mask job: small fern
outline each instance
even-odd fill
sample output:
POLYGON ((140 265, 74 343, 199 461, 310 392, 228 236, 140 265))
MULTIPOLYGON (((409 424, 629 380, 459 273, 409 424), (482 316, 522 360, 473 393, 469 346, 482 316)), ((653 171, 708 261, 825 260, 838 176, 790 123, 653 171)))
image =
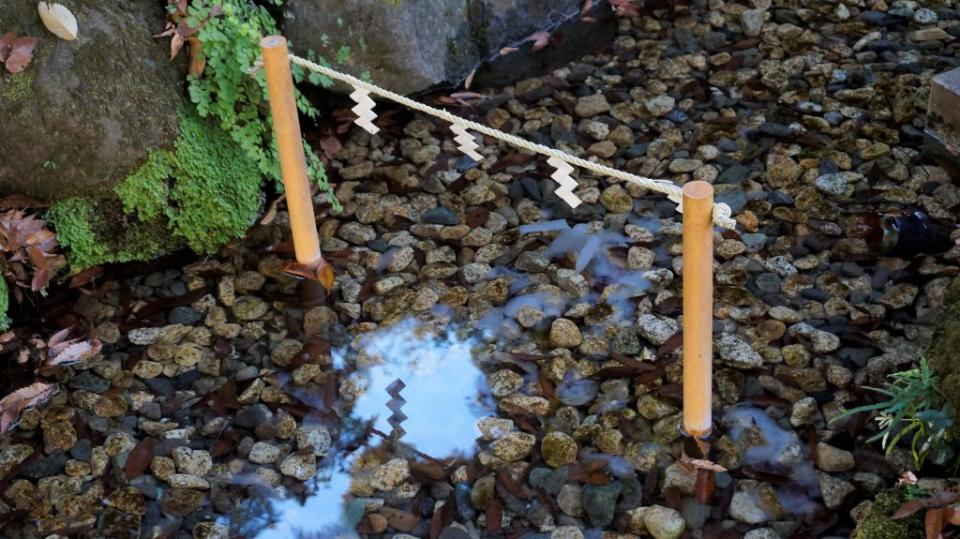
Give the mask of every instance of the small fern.
MULTIPOLYGON (((205 68, 200 76, 189 75, 189 96, 202 117, 213 117, 247 153, 263 175, 276 181, 281 190, 279 162, 268 111, 264 71, 251 75, 250 71, 259 56, 259 42, 262 37, 278 33, 276 22, 266 8, 248 0, 193 0, 188 7, 186 22, 189 27, 198 29, 197 36, 202 44, 201 53, 205 62, 205 68)), ((340 208, 329 185, 323 163, 305 142, 309 177, 325 193, 336 211, 340 208)), ((296 103, 301 113, 310 118, 316 117, 317 109, 297 90, 296 103)), ((320 84, 329 85, 331 81, 323 77, 313 76, 307 77, 302 68, 295 65, 291 67, 296 82, 307 80, 320 84)), ((270 4, 282 6, 283 0, 264 0, 270 4)))
POLYGON ((953 427, 952 411, 949 404, 937 387, 937 380, 926 359, 922 357, 917 368, 889 375, 891 382, 887 388, 866 388, 889 397, 886 401, 862 406, 845 411, 840 418, 863 412, 877 411, 876 420, 879 426, 879 432, 870 438, 868 442, 880 441, 888 455, 901 441, 908 440, 916 466, 921 468, 928 458, 936 464, 947 465, 955 455, 947 435, 953 427))

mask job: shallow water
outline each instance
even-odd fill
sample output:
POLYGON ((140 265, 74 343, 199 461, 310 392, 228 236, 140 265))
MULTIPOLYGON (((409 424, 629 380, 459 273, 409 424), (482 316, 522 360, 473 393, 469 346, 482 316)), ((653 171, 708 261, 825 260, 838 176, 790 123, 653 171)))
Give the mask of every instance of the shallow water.
MULTIPOLYGON (((357 538, 356 525, 364 510, 353 493, 359 481, 370 479, 364 464, 368 452, 439 459, 469 461, 478 452, 478 420, 497 413, 481 364, 491 361, 489 343, 498 347, 528 338, 526 333, 546 330, 550 321, 578 303, 596 304, 601 298, 613 308, 607 322, 612 324, 631 323, 634 307, 630 299, 644 295, 651 286, 641 271, 633 271, 611 255, 610 248, 628 246, 625 235, 607 230, 590 232, 583 223, 570 228, 563 220, 520 226, 523 234, 544 234, 544 255, 556 262, 568 256, 575 257, 575 272, 587 272, 587 294, 578 297, 567 293, 525 292, 537 281, 512 267, 494 267, 486 278, 507 277, 511 296, 503 305, 492 308, 473 326, 450 318, 453 310, 439 305, 427 316, 407 318, 354 338, 352 344, 332 350, 333 368, 349 374, 342 383, 359 389, 357 397, 340 403, 349 414, 339 440, 335 441, 328 455, 318 463, 318 475, 309 482, 309 493, 302 502, 295 496, 255 501, 266 506, 258 510, 271 518, 246 520, 243 530, 259 529, 254 536, 260 539, 276 539, 300 536, 357 538), (524 307, 542 312, 542 323, 526 329, 517 324, 517 317, 524 307), (347 425, 372 427, 378 433, 356 448, 347 425)), ((576 377, 570 373, 556 389, 560 402, 577 407, 595 400, 600 387, 595 380, 576 377)), ((603 459, 608 471, 618 477, 634 474, 633 465, 624 458, 594 453, 587 460, 603 459)), ((526 372, 524 383, 537 382, 537 364, 515 360, 516 365, 526 372)), ((654 232, 660 225, 655 219, 639 219, 636 223, 654 232)), ((624 403, 606 402, 603 410, 621 409, 624 403)), ((310 402, 318 398, 293 391, 302 402, 310 402)), ((247 480, 257 492, 255 477, 247 480)), ((596 329, 582 328, 587 335, 596 329)))
MULTIPOLYGON (((475 441, 480 435, 476 422, 494 411, 482 372, 478 369, 474 356, 477 340, 459 337, 457 324, 429 327, 417 319, 409 318, 379 330, 358 337, 352 345, 333 351, 334 368, 358 367, 350 378, 364 390, 350 406, 349 423, 366 424, 396 439, 405 448, 439 459, 471 457, 477 449, 475 441), (398 389, 397 381, 402 381, 402 389, 398 389)), ((369 448, 365 446, 348 453, 341 453, 347 440, 341 439, 329 457, 321 462, 317 480, 312 482, 314 489, 302 505, 295 498, 270 502, 279 520, 255 536, 262 539, 278 539, 304 534, 316 534, 320 537, 353 537, 356 522, 351 522, 349 492, 358 475, 353 469, 369 448)))

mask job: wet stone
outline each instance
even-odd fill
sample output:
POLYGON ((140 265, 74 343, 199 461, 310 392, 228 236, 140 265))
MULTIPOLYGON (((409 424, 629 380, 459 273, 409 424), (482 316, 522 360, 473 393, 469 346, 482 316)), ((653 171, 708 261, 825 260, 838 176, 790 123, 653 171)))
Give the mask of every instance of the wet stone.
POLYGON ((551 432, 544 437, 541 443, 541 453, 546 463, 550 466, 555 468, 576 462, 577 453, 578 449, 576 441, 567 434, 560 432, 551 432))
POLYGON ((269 307, 265 301, 255 296, 240 296, 232 308, 234 314, 238 319, 246 321, 256 320, 265 315, 269 307))
POLYGON ((312 453, 308 454, 301 452, 297 452, 286 457, 279 465, 279 469, 282 474, 293 477, 302 481, 309 479, 317 474, 317 468, 315 456, 312 453))
POLYGON ((171 488, 165 492, 159 503, 161 510, 168 515, 175 517, 183 517, 197 510, 201 507, 204 500, 204 494, 200 491, 176 488, 171 488))
POLYGON ((263 404, 258 403, 240 409, 237 413, 234 422, 241 427, 252 429, 261 424, 268 423, 272 420, 273 414, 267 406, 263 404))
POLYGON ((575 322, 564 318, 557 318, 551 325, 549 336, 551 346, 561 348, 570 348, 578 346, 582 341, 582 335, 579 328, 575 322))
POLYGON ((491 444, 491 450, 496 457, 508 462, 512 462, 523 458, 528 455, 533 448, 536 441, 535 437, 527 433, 513 432, 498 439, 491 444))
POLYGON ((582 505, 589 521, 592 526, 599 527, 604 527, 608 526, 612 523, 616 508, 617 499, 622 491, 622 486, 619 482, 615 481, 606 485, 585 485, 582 490, 582 505))

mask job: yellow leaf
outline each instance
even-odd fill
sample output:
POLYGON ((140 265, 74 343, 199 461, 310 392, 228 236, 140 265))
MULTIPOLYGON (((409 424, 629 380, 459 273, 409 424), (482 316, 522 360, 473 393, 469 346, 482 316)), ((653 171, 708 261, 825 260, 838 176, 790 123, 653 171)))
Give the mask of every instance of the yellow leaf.
POLYGON ((59 38, 70 41, 75 40, 78 34, 78 25, 76 19, 70 10, 60 4, 44 2, 38 3, 38 12, 43 23, 48 30, 59 38))

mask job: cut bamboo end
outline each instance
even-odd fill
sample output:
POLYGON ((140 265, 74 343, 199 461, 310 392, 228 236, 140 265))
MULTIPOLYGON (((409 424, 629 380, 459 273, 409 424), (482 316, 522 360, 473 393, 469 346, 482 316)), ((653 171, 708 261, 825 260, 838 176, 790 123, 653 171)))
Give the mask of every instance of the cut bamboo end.
POLYGON ((713 270, 713 188, 711 184, 701 181, 692 181, 683 186, 682 248, 683 324, 683 425, 684 431, 695 438, 703 438, 709 435, 712 429, 712 378, 713 270))
POLYGON ((271 112, 290 221, 296 259, 301 265, 316 266, 323 262, 316 225, 297 108, 287 42, 283 36, 268 36, 261 39, 260 44, 271 112))

